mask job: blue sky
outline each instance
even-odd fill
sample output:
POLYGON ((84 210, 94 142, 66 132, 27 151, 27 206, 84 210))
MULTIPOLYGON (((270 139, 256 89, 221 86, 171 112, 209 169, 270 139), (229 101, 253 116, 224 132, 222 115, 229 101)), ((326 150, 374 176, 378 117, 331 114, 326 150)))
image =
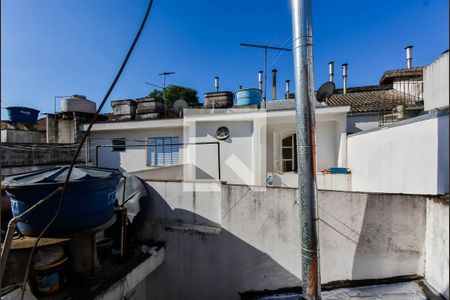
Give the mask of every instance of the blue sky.
MULTIPOLYGON (((143 16, 147 4, 147 0, 21 0, 1 2, 2 77, 1 82, 2 106, 23 105, 33 107, 45 112, 53 112, 53 97, 58 95, 82 94, 97 102, 101 100, 121 63, 143 16)), ((157 73, 173 70, 177 74, 170 77, 167 83, 183 85, 197 89, 200 95, 214 89, 214 76, 221 76, 221 89, 234 91, 240 86, 257 87, 257 71, 263 68, 263 52, 238 46, 242 42, 291 47, 291 20, 289 0, 255 0, 251 1, 225 0, 155 0, 148 24, 110 100, 145 96, 151 89, 145 82, 163 84, 157 73)), ((336 62, 336 85, 341 86, 340 65, 345 62, 349 63, 349 86, 376 84, 384 70, 406 66, 404 48, 407 44, 414 44, 414 65, 423 65, 431 62, 448 48, 449 0, 356 0, 340 1, 313 0, 315 87, 327 80, 327 64, 331 59, 336 62)), ((292 53, 271 53, 269 57, 269 69, 278 68, 279 97, 282 97, 284 80, 293 78, 292 53)), ((108 103, 104 111, 111 111, 108 103)), ((2 118, 6 117, 2 109, 2 118)))

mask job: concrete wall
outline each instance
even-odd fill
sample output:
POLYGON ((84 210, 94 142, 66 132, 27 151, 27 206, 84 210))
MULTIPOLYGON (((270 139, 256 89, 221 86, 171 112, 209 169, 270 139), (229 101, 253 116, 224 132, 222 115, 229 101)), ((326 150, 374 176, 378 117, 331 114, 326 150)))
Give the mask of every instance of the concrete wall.
MULTIPOLYGON (((144 225, 140 237, 144 239, 154 239, 166 242, 166 262, 147 278, 146 295, 154 299, 239 299, 239 292, 300 286, 300 244, 299 209, 296 189, 251 187, 234 185, 223 185, 217 190, 217 183, 211 183, 210 188, 204 192, 205 186, 198 189, 191 184, 185 187, 183 183, 147 182, 152 199, 141 218, 144 225)), ((319 205, 322 279, 324 283, 339 280, 373 279, 405 275, 424 275, 425 225, 425 198, 419 196, 389 195, 335 192, 319 192, 319 205)))
POLYGON ((448 299, 449 299, 449 207, 448 196, 446 199, 430 198, 427 201, 426 230, 426 252, 425 279, 431 286, 448 299))
MULTIPOLYGON (((77 145, 71 144, 20 144, 2 143, 0 154, 2 173, 3 176, 8 169, 13 173, 17 166, 22 169, 25 167, 34 166, 47 165, 67 164, 71 161, 76 149, 77 145)), ((85 152, 83 149, 78 157, 78 162, 85 162, 85 152)))
POLYGON ((448 193, 448 171, 449 167, 448 158, 448 110, 407 120, 396 125, 376 130, 348 136, 348 165, 352 173, 352 191, 391 193, 416 194, 428 194, 432 195, 448 193))
POLYGON ((15 130, 11 129, 2 129, 1 132, 1 143, 45 143, 46 140, 44 132, 34 131, 15 130))
POLYGON ((432 63, 424 67, 424 106, 425 110, 431 110, 437 108, 449 107, 449 51, 443 54, 436 60, 432 63))

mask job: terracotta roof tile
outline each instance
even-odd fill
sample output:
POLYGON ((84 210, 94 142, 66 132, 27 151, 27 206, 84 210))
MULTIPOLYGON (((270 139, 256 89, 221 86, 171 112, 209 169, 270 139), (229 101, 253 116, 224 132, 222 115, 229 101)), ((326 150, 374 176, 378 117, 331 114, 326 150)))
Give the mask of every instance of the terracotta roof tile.
POLYGON ((380 84, 381 85, 388 84, 392 83, 395 78, 415 77, 419 77, 423 76, 423 68, 421 67, 415 67, 408 69, 409 68, 401 69, 389 70, 384 72, 379 82, 380 84))
POLYGON ((347 94, 343 94, 342 90, 338 90, 327 100, 327 104, 331 106, 349 105, 351 109, 350 113, 373 112, 386 111, 390 111, 398 105, 404 104, 407 107, 414 107, 419 105, 417 97, 406 95, 393 89, 391 85, 386 86, 377 86, 361 87, 347 90, 347 94))

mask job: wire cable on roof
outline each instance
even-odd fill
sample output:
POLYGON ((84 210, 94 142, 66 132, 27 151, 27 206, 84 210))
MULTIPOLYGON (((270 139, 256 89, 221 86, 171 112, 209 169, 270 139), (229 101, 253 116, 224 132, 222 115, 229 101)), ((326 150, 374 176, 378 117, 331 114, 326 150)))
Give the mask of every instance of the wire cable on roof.
POLYGON ((52 218, 43 230, 36 240, 30 253, 22 286, 21 300, 23 300, 26 287, 26 283, 28 279, 31 262, 36 248, 41 238, 54 222, 58 216, 63 206, 71 174, 74 166, 77 161, 77 158, 90 132, 93 125, 97 119, 102 109, 119 79, 137 43, 149 16, 154 0, 149 0, 148 6, 142 22, 136 35, 118 72, 109 88, 84 134, 71 161, 61 194, 60 202, 56 212, 52 218))

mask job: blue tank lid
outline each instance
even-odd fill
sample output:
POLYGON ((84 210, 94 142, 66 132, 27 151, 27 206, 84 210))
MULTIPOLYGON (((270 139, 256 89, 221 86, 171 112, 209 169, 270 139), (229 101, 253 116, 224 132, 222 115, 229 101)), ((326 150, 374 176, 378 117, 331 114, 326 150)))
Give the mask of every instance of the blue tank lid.
MULTIPOLYGON (((57 183, 63 183, 65 180, 68 172, 69 166, 62 166, 58 167, 35 171, 8 176, 2 181, 2 185, 6 188, 11 187, 17 187, 27 185, 57 183)), ((98 168, 85 166, 75 166, 72 171, 70 178, 70 182, 83 182, 114 177, 121 175, 119 171, 115 169, 98 168)))

